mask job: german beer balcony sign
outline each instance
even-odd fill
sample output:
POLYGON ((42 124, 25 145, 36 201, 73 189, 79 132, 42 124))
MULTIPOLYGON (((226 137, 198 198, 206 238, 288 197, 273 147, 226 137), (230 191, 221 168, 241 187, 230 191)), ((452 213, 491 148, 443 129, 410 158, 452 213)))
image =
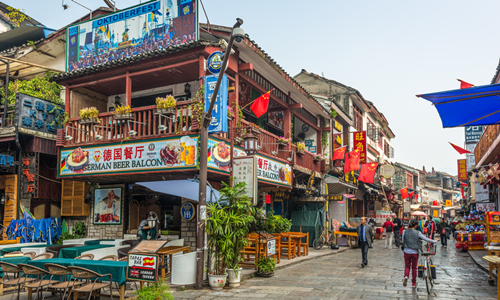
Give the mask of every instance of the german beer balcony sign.
POLYGON ((76 148, 65 148, 59 150, 58 176, 62 177, 104 175, 112 174, 133 173, 138 173, 152 171, 196 169, 197 155, 197 142, 198 136, 189 136, 155 139, 100 145, 84 146, 76 148))

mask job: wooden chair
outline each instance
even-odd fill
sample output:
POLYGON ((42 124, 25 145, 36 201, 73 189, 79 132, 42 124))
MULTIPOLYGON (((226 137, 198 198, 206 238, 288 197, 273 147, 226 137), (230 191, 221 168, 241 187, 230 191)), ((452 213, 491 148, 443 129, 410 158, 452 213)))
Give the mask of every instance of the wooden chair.
POLYGON ((84 254, 77 257, 74 259, 87 260, 92 260, 94 259, 94 255, 89 253, 90 254, 84 254))
POLYGON ((117 261, 127 261, 128 259, 128 257, 126 256, 121 258, 117 261))
POLYGON ((115 255, 108 255, 101 258, 97 260, 101 261, 115 261, 117 260, 117 256, 115 255))
POLYGON ((52 253, 43 253, 38 255, 37 255, 32 258, 32 260, 37 260, 50 259, 54 257, 54 254, 52 253))
POLYGON ((74 289, 73 291, 77 293, 80 292, 89 294, 88 300, 89 300, 92 295, 94 291, 99 291, 103 288, 109 287, 110 291, 110 296, 111 300, 113 299, 112 286, 112 274, 108 273, 109 274, 100 274, 91 270, 79 267, 74 266, 70 266, 67 268, 73 275, 76 281, 84 285, 74 289), (104 277, 109 277, 109 282, 97 282, 104 277), (87 284, 82 283, 85 281, 87 284))
POLYGON ((31 259, 33 259, 36 255, 36 253, 34 252, 26 252, 22 255, 25 256, 26 256, 30 258, 31 259))
POLYGON ((79 284, 77 281, 71 280, 66 279, 73 274, 66 267, 59 265, 51 263, 44 264, 44 268, 48 270, 48 273, 51 275, 50 280, 55 276, 59 276, 60 282, 50 286, 50 289, 55 290, 60 292, 64 290, 64 293, 61 299, 64 299, 67 293, 69 294, 70 289, 73 288, 79 284), (64 278, 64 281, 60 279, 64 278))
POLYGON ((282 237, 281 245, 280 247, 282 251, 281 254, 282 255, 286 256, 289 260, 296 257, 296 254, 297 244, 295 240, 281 233, 282 237))
POLYGON ((38 299, 40 299, 40 295, 44 294, 43 295, 42 300, 46 297, 43 291, 44 286, 46 291, 49 285, 55 284, 60 282, 56 280, 45 279, 45 277, 50 274, 44 269, 29 265, 21 263, 17 265, 22 269, 24 274, 28 276, 36 276, 37 280, 32 282, 24 283, 24 287, 31 289, 36 288, 36 294, 38 295, 38 299))
POLYGON ((5 253, 5 255, 20 254, 23 254, 23 252, 21 251, 15 251, 11 252, 5 253))
POLYGON ((248 242, 248 245, 241 252, 242 261, 244 261, 240 264, 243 268, 244 267, 256 268, 255 263, 254 263, 257 257, 257 242, 256 240, 251 238, 247 238, 248 242), (253 257, 253 259, 250 258, 253 257))
POLYGON ((37 279, 35 278, 21 277, 22 269, 13 264, 8 263, 4 262, 0 262, 0 267, 4 273, 4 276, 2 282, 3 286, 9 286, 14 287, 14 291, 11 297, 12 300, 16 288, 18 292, 17 295, 17 299, 19 300, 20 290, 22 285, 26 283, 35 281, 37 279), (9 274, 12 274, 13 278, 11 280, 9 274))
POLYGON ((309 247, 309 234, 307 231, 306 236, 306 241, 305 243, 301 241, 299 245, 298 244, 299 249, 298 249, 300 254, 303 255, 308 255, 309 247))

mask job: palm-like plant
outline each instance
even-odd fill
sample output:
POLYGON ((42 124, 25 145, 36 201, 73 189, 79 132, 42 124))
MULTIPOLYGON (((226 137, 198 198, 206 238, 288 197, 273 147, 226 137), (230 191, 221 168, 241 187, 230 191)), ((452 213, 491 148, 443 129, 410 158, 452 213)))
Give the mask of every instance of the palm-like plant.
POLYGON ((251 204, 249 197, 245 193, 247 187, 245 182, 235 182, 232 187, 223 182, 224 187, 220 191, 221 199, 219 201, 228 205, 221 207, 217 204, 209 204, 208 209, 209 217, 206 229, 208 236, 208 246, 211 250, 214 260, 214 264, 212 270, 213 275, 224 275, 226 268, 235 269, 239 269, 239 265, 241 261, 241 252, 248 242, 245 238, 248 233, 249 227, 254 221, 255 208, 251 204))

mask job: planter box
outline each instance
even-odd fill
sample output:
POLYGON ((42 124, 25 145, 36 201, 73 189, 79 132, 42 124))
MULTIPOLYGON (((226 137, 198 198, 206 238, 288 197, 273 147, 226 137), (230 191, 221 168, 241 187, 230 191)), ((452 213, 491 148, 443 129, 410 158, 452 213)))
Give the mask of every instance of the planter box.
POLYGON ((158 108, 153 112, 155 116, 160 114, 168 116, 173 115, 175 114, 175 110, 174 108, 162 109, 158 109, 158 108))
POLYGON ((113 115, 113 119, 116 120, 134 120, 134 118, 133 114, 124 114, 122 115, 113 115))
POLYGON ((255 128, 251 126, 250 129, 252 133, 257 134, 257 135, 261 133, 260 129, 256 128, 255 128))
POLYGON ((92 125, 97 124, 99 123, 96 118, 92 118, 88 119, 81 119, 79 122, 80 125, 92 125))
POLYGON ((236 137, 235 139, 235 143, 240 144, 243 142, 243 139, 239 137, 236 137))
POLYGON ((321 158, 313 158, 313 161, 318 162, 322 160, 321 158))
POLYGON ((278 141, 277 143, 279 146, 286 147, 290 144, 288 143, 278 141))
POLYGON ((303 150, 297 150, 297 154, 303 155, 304 153, 305 155, 305 151, 303 150))

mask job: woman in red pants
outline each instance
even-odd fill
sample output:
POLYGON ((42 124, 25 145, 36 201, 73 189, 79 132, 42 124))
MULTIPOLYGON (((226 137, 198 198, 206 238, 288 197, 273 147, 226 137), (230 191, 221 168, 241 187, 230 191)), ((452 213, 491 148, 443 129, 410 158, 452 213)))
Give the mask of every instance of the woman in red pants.
POLYGON ((428 242, 435 243, 437 242, 437 240, 433 240, 426 237, 419 231, 415 229, 419 224, 417 220, 411 220, 409 224, 409 229, 403 231, 402 239, 403 243, 403 247, 405 263, 405 271, 404 275, 403 284, 406 287, 409 276, 410 266, 412 270, 412 287, 416 288, 417 269, 417 265, 419 256, 419 249, 421 249, 421 240, 424 240, 428 242))

